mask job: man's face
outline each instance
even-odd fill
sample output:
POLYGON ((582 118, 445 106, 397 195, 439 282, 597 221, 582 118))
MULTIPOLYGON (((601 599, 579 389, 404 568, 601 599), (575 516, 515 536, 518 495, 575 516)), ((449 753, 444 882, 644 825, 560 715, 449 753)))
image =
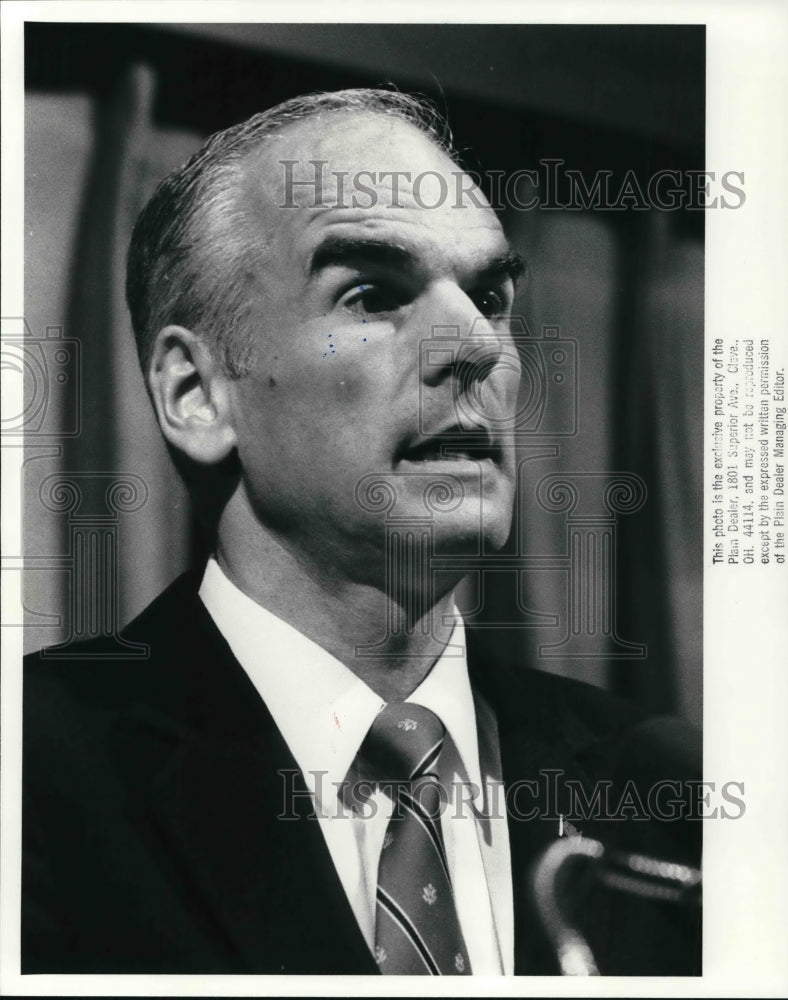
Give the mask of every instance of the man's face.
POLYGON ((252 295, 254 354, 250 373, 230 386, 245 492, 256 520, 314 558, 360 579, 379 574, 383 544, 382 512, 375 510, 374 480, 386 483, 395 502, 388 516, 430 522, 442 551, 477 549, 481 534, 488 545, 501 546, 509 533, 514 492, 514 450, 506 432, 516 408, 520 372, 507 321, 513 298, 513 257, 493 210, 456 194, 458 168, 422 134, 404 122, 372 116, 334 115, 296 125, 245 162, 241 205, 246 218, 259 227, 260 265, 252 295), (289 176, 296 181, 315 177, 311 160, 325 160, 321 197, 311 187, 287 186, 284 160, 297 161, 289 176), (438 326, 456 334, 454 356, 444 340, 428 358, 426 346, 438 326), (372 194, 353 187, 353 179, 362 169, 372 172, 358 179, 372 194), (412 180, 382 176, 387 171, 409 171, 412 180), (427 171, 435 171, 414 189, 415 177, 427 171), (441 504, 440 483, 454 498, 441 504), (475 364, 462 364, 470 349, 475 364))

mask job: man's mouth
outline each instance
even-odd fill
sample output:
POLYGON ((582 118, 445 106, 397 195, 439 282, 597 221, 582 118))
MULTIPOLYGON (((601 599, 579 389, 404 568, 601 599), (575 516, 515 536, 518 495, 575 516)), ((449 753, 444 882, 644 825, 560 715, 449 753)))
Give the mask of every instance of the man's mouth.
POLYGON ((499 443, 494 440, 489 430, 483 427, 464 428, 459 425, 454 425, 433 435, 414 435, 405 440, 395 455, 395 462, 405 461, 415 463, 474 461, 478 462, 489 461, 496 465, 501 465, 503 460, 503 451, 499 443))

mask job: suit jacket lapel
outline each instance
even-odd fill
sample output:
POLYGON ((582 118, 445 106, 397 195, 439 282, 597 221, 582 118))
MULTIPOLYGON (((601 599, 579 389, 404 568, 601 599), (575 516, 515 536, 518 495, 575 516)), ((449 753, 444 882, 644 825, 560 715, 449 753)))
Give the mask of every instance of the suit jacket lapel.
POLYGON ((153 706, 141 702, 131 708, 116 732, 115 747, 121 766, 126 770, 139 823, 149 826, 147 836, 160 846, 162 861, 181 881, 203 920, 217 929, 229 965, 237 971, 323 973, 354 971, 373 974, 378 971, 352 912, 326 846, 298 768, 264 704, 195 594, 185 591, 168 600, 160 630, 145 624, 153 656, 167 675, 165 695, 153 706), (151 760, 139 762, 138 746, 159 747, 151 760))
POLYGON ((185 743, 153 789, 156 821, 186 877, 190 877, 209 910, 251 972, 331 973, 353 968, 374 973, 376 969, 337 876, 316 819, 312 816, 308 794, 294 761, 271 733, 268 738, 229 745, 198 737, 185 743), (286 780, 298 797, 292 805, 287 802, 286 780))
POLYGON ((504 784, 509 792, 508 820, 513 882, 515 934, 515 975, 554 974, 557 970, 554 953, 545 936, 534 909, 533 869, 536 861, 558 836, 562 805, 559 797, 553 794, 557 784, 568 777, 587 785, 586 775, 556 735, 551 741, 538 732, 528 731, 526 721, 522 719, 519 727, 514 727, 504 719, 500 728, 501 754, 504 784), (518 783, 530 782, 520 794, 512 794, 518 783))

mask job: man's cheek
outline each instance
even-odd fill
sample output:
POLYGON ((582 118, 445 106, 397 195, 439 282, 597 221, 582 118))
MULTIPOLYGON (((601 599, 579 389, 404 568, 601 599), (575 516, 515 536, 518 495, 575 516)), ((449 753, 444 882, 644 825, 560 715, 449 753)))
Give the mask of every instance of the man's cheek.
POLYGON ((396 378, 383 352, 346 346, 345 348, 338 347, 336 354, 325 359, 325 365, 322 371, 321 390, 326 398, 330 397, 345 415, 356 412, 360 418, 377 423, 384 422, 386 418, 386 410, 394 393, 396 378))

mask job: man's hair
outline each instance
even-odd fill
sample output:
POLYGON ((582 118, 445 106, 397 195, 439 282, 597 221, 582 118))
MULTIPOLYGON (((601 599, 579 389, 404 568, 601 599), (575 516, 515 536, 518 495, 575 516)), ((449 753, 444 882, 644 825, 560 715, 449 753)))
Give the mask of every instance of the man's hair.
POLYGON ((403 121, 420 130, 453 159, 457 160, 447 122, 428 100, 392 90, 354 89, 296 97, 211 136, 197 153, 160 183, 135 224, 128 255, 126 293, 143 373, 147 372, 156 336, 164 326, 176 323, 201 334, 228 376, 238 378, 247 372, 252 350, 248 287, 258 272, 262 248, 260 232, 247 224, 237 197, 240 167, 246 155, 268 138, 299 122, 326 114, 366 112, 403 121))

